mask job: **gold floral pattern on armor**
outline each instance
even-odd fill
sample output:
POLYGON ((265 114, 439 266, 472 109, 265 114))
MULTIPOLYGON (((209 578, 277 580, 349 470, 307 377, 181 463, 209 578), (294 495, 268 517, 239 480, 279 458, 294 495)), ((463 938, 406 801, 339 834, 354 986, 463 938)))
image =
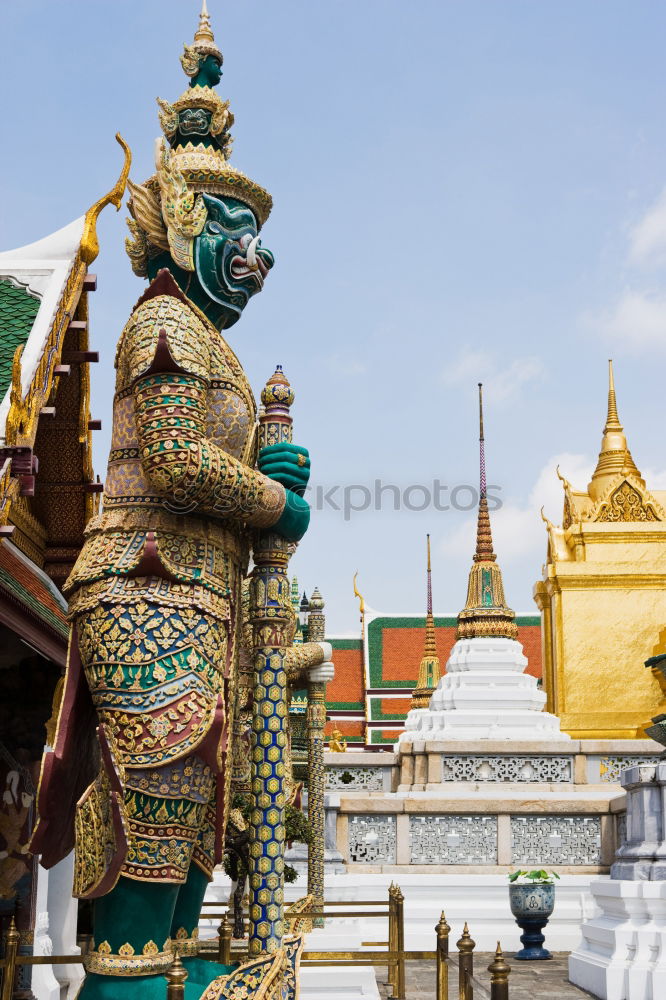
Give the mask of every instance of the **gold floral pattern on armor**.
POLYGON ((109 941, 103 941, 97 948, 93 947, 84 957, 84 968, 90 973, 119 976, 133 976, 162 973, 167 971, 173 960, 172 943, 167 939, 161 952, 152 940, 144 944, 141 955, 136 954, 135 948, 128 942, 121 945, 117 954, 112 954, 109 941))
POLYGON ((132 394, 120 399, 116 398, 114 405, 111 450, 132 448, 136 448, 138 444, 134 414, 134 400, 132 394))
POLYGON ((232 387, 226 388, 211 387, 207 394, 205 424, 205 433, 209 440, 241 461, 244 457, 246 446, 252 430, 251 415, 245 402, 232 387))
POLYGON ((141 377, 136 384, 136 416, 140 453, 144 471, 152 488, 162 495, 171 510, 186 513, 197 510, 254 524, 255 514, 263 523, 267 514, 264 494, 268 493, 268 508, 275 514, 276 486, 284 504, 284 491, 282 487, 240 461, 206 438, 205 386, 200 378, 186 374, 160 374, 141 377))
MULTIPOLYGON (((79 898, 89 897, 97 893, 106 879, 106 892, 112 888, 111 882, 117 880, 120 872, 119 866, 128 838, 128 815, 120 792, 112 788, 109 778, 102 767, 97 778, 88 787, 76 805, 74 820, 75 858, 72 895, 79 898), (117 836, 116 820, 122 825, 121 842, 117 836)), ((123 782, 124 772, 117 760, 117 753, 112 739, 109 740, 119 783, 123 782)))
POLYGON ((243 964, 229 975, 214 980, 202 994, 201 1000, 281 1000, 282 994, 283 976, 286 964, 286 955, 284 949, 279 949, 272 953, 243 964))

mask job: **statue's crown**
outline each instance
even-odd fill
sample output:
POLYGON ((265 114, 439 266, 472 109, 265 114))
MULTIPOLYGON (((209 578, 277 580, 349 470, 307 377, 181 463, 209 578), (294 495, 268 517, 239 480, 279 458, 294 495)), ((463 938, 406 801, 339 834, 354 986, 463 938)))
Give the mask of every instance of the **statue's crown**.
POLYGON ((223 56, 215 41, 206 0, 202 0, 202 6, 199 21, 199 25, 195 33, 192 45, 185 45, 181 61, 184 70, 188 76, 194 76, 198 70, 200 57, 213 56, 222 64, 223 56))
MULTIPOLYGON (((176 101, 170 103, 158 97, 160 125, 166 140, 159 141, 156 153, 156 173, 142 185, 130 184, 131 237, 126 243, 135 273, 145 275, 147 258, 168 248, 179 265, 187 270, 194 270, 192 240, 202 231, 206 216, 206 209, 200 196, 205 193, 222 197, 233 197, 251 208, 261 229, 272 209, 272 197, 267 191, 229 162, 232 140, 230 130, 235 120, 228 104, 211 86, 198 84, 195 80, 176 101)), ((222 54, 215 41, 205 0, 203 0, 199 23, 192 45, 186 46, 181 62, 187 75, 195 78, 207 56, 213 56, 222 64, 222 54)))

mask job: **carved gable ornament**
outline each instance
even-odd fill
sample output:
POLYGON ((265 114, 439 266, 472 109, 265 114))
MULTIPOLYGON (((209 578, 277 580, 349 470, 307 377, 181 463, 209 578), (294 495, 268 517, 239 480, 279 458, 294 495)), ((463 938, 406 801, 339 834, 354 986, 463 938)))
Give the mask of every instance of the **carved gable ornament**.
POLYGON ((663 509, 650 495, 632 475, 620 479, 613 485, 606 499, 600 502, 595 510, 590 512, 590 519, 596 522, 624 523, 631 522, 657 522, 666 519, 663 509))

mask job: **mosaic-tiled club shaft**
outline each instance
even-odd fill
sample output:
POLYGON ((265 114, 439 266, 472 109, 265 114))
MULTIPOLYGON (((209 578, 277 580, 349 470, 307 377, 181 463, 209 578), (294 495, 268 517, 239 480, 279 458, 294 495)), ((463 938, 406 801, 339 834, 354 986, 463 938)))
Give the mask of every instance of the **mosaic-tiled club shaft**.
MULTIPOLYGON (((258 538, 254 551, 254 567, 251 591, 251 612, 253 629, 254 689, 252 731, 252 801, 250 855, 250 956, 275 951, 280 947, 283 931, 285 814, 285 779, 287 748, 287 684, 285 656, 290 615, 290 584, 287 574, 291 545, 281 536, 268 531, 258 538)), ((279 365, 262 392, 263 411, 259 421, 259 445, 263 447, 292 441, 292 421, 289 410, 295 396, 279 365)))

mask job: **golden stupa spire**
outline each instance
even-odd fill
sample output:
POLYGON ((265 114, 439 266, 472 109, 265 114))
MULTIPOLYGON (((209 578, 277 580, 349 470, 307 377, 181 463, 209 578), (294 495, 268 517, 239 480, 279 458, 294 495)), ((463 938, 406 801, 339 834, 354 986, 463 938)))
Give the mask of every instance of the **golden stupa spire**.
POLYGON ((462 639, 490 637, 515 639, 517 635, 514 612, 506 605, 501 572, 494 553, 487 497, 482 387, 479 382, 479 448, 480 482, 476 548, 469 576, 467 599, 465 606, 458 616, 457 638, 462 639))
POLYGON ((485 459, 485 446, 483 416, 482 384, 478 383, 479 395, 479 454, 480 472, 479 503, 477 525, 477 541, 474 561, 495 561, 496 557, 493 548, 490 522, 487 499, 487 493, 485 459))
POLYGON ((419 669, 417 684, 412 694, 411 708, 427 708, 434 689, 436 688, 440 678, 440 665, 436 645, 434 620, 432 606, 431 556, 430 547, 430 536, 428 533, 427 538, 427 606, 424 650, 419 669))
POLYGON ((595 500, 600 500, 605 494, 612 481, 620 474, 632 474, 645 486, 640 473, 632 458, 618 413, 612 361, 609 358, 609 381, 607 415, 597 464, 588 487, 588 493, 595 500))

